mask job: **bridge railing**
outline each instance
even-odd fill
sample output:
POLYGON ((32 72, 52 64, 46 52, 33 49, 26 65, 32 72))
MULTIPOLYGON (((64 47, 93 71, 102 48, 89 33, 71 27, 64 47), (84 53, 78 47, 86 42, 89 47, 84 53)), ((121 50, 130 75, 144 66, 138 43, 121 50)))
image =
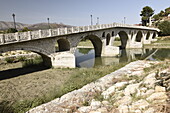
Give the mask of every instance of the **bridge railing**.
POLYGON ((56 36, 70 34, 82 32, 98 30, 103 29, 115 27, 125 27, 141 29, 154 30, 158 31, 158 29, 152 28, 141 26, 137 26, 125 24, 116 23, 112 23, 110 24, 101 24, 97 25, 83 26, 79 26, 68 28, 59 28, 55 29, 41 30, 34 31, 22 32, 13 33, 5 34, 0 34, 0 45, 5 44, 19 42, 30 40, 34 40, 35 39, 51 37, 56 36))

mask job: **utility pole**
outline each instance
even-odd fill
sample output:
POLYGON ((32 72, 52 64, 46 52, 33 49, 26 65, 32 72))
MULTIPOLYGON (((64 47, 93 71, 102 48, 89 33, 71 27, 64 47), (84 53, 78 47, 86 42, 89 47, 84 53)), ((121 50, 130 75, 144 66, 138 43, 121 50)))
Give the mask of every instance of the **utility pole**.
POLYGON ((12 17, 13 15, 14 26, 15 31, 16 29, 16 25, 15 18, 15 14, 13 12, 12 17))

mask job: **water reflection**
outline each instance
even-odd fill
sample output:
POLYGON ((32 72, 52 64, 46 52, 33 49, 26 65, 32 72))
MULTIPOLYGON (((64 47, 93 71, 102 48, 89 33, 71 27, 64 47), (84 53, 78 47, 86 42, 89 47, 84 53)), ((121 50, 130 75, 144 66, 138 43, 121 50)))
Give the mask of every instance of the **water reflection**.
POLYGON ((166 58, 170 58, 170 49, 157 49, 153 48, 145 49, 144 48, 140 49, 126 49, 120 50, 120 55, 116 57, 96 57, 95 59, 95 54, 94 49, 84 48, 80 48, 76 50, 76 66, 79 67, 88 67, 88 68, 97 66, 102 65, 116 65, 121 63, 130 62, 136 60, 141 60, 145 59, 150 60, 165 60, 166 58))

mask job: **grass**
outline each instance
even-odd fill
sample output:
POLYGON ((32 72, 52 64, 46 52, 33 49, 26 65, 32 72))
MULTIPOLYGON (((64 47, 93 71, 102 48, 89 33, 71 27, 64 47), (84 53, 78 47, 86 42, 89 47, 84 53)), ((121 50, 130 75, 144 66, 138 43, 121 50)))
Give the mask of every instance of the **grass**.
POLYGON ((160 37, 156 38, 158 39, 158 41, 154 42, 153 43, 144 45, 145 47, 149 47, 156 46, 158 48, 170 47, 170 36, 162 36, 164 37, 160 37))
MULTIPOLYGON (((80 46, 84 46, 93 47, 93 45, 91 41, 89 40, 85 40, 87 41, 82 41, 77 45, 80 46)), ((117 40, 116 39, 113 43, 114 46, 120 46, 121 45, 121 41, 117 40)))
MULTIPOLYGON (((5 113, 9 110, 14 113, 23 113, 27 111, 32 108, 47 102, 54 99, 62 96, 62 95, 74 90, 82 87, 87 84, 92 82, 106 75, 107 74, 124 66, 126 64, 121 64, 123 65, 113 66, 100 66, 93 68, 85 68, 65 69, 48 69, 32 73, 24 74, 24 75, 0 81, 0 86, 1 90, 0 95, 0 103, 4 103, 0 105, 0 111, 1 113, 5 113)), ((5 68, 9 69, 8 66, 5 68)), ((18 63, 14 63, 15 65, 18 63)), ((10 64, 11 66, 12 68, 12 64, 10 64)), ((13 73, 11 72, 11 74, 15 74, 13 73)), ((29 67, 25 67, 28 68, 29 70, 29 67)), ((36 68, 36 66, 33 67, 36 68)), ((7 72, 10 73, 10 71, 7 72)), ((1 71, 0 74, 1 76, 1 71)))
POLYGON ((84 40, 86 41, 82 41, 77 45, 80 46, 86 46, 93 47, 93 45, 91 41, 89 40, 84 40))

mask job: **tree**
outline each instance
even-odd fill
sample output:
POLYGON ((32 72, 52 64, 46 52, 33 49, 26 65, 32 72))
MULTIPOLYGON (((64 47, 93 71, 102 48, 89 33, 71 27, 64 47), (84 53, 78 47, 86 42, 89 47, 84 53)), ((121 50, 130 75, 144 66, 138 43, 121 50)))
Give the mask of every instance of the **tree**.
POLYGON ((23 32, 32 31, 26 27, 25 27, 20 31, 23 32))
POLYGON ((165 15, 165 13, 162 9, 158 15, 161 17, 164 17, 165 15))
POLYGON ((154 10, 150 7, 149 6, 145 6, 142 10, 140 16, 142 16, 142 25, 146 26, 149 22, 149 18, 154 14, 154 10))
POLYGON ((170 35, 170 22, 168 21, 165 21, 161 22, 158 26, 158 27, 161 31, 161 35, 170 35))
POLYGON ((165 9, 165 16, 168 16, 170 13, 170 7, 169 7, 165 9))
POLYGON ((156 21, 160 19, 159 15, 157 14, 156 13, 153 17, 154 21, 156 21))
POLYGON ((5 32, 8 33, 12 33, 19 32, 14 28, 10 28, 5 32))

